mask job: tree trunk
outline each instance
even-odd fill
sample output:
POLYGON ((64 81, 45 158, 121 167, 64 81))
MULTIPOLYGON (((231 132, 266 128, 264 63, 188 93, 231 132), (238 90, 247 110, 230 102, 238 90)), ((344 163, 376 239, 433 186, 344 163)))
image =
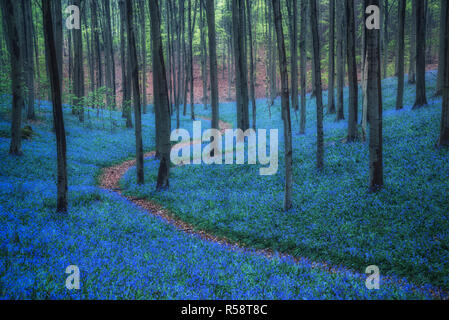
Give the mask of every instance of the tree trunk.
POLYGON ((446 26, 446 21, 447 17, 444 16, 448 2, 447 0, 441 0, 440 7, 440 25, 439 40, 439 44, 438 75, 436 91, 436 96, 442 95, 443 91, 443 81, 445 68, 444 45, 445 34, 446 26))
POLYGON ((133 126, 132 122, 131 109, 132 102, 131 97, 131 87, 129 69, 130 71, 130 59, 126 55, 127 44, 125 35, 126 13, 126 7, 125 0, 119 0, 119 7, 121 20, 120 27, 120 34, 121 46, 120 46, 122 70, 122 109, 123 115, 126 119, 126 128, 132 128, 133 126))
POLYGON ((142 138, 141 115, 141 102, 139 80, 139 72, 138 68, 136 44, 133 20, 133 9, 132 0, 126 0, 126 18, 128 45, 128 53, 131 71, 131 80, 133 89, 134 101, 135 130, 136 152, 137 182, 139 184, 144 184, 144 168, 143 149, 142 138))
POLYGON ((106 86, 109 92, 106 97, 108 107, 114 109, 116 104, 115 93, 116 95, 115 84, 115 66, 113 54, 112 35, 111 25, 110 4, 110 0, 103 0, 104 17, 103 22, 103 37, 105 49, 105 53, 104 53, 106 65, 105 75, 106 79, 106 86))
POLYGON ((11 77, 12 105, 11 136, 11 140, 9 153, 13 155, 22 155, 21 144, 21 130, 22 110, 24 106, 23 69, 23 58, 24 54, 20 45, 20 38, 18 24, 20 22, 19 15, 21 14, 18 4, 10 0, 1 0, 2 14, 4 21, 6 40, 10 55, 10 63, 11 67, 10 71, 11 77))
MULTIPOLYGON (((368 82, 367 97, 369 112, 369 170, 370 176, 369 189, 374 192, 380 189, 383 185, 383 171, 382 148, 382 102, 381 85, 380 46, 380 30, 374 29, 366 29, 366 38, 367 76, 368 82)), ((365 8, 371 5, 378 5, 380 0, 365 0, 365 8)))
POLYGON ((347 30, 347 59, 348 69, 349 91, 348 118, 348 133, 347 142, 354 142, 358 137, 358 132, 357 128, 358 122, 358 91, 357 68, 356 59, 355 40, 356 42, 355 33, 354 2, 354 0, 346 0, 346 8, 347 30))
POLYGON ((214 2, 212 1, 206 1, 206 15, 208 28, 209 50, 210 77, 211 95, 212 119, 212 128, 219 129, 219 106, 218 85, 217 68, 216 45, 215 15, 214 2))
POLYGON ((301 19, 300 26, 301 24, 300 43, 300 69, 301 99, 300 122, 300 129, 299 134, 305 134, 306 120, 306 94, 307 80, 306 76, 307 76, 306 70, 307 62, 306 39, 306 20, 307 4, 307 0, 301 0, 301 19))
POLYGON ((399 110, 403 108, 404 84, 404 47, 405 25, 406 0, 399 0, 398 15, 398 24, 399 22, 398 31, 398 36, 397 40, 398 46, 398 52, 397 54, 398 58, 397 62, 398 74, 398 84, 396 104, 396 109, 399 110))
POLYGON ((321 75, 321 71, 320 50, 318 29, 317 10, 317 5, 316 0, 309 0, 310 10, 311 24, 313 45, 314 67, 313 73, 315 74, 316 103, 317 111, 317 169, 322 170, 324 166, 324 143, 323 120, 322 88, 321 75))
MULTIPOLYGON (((246 0, 247 14, 248 29, 249 39, 250 63, 250 69, 249 73, 250 77, 250 95, 252 107, 252 117, 253 127, 254 131, 256 128, 256 108, 255 89, 254 72, 255 74, 254 65, 254 60, 253 45, 254 47, 253 38, 252 24, 251 9, 251 0, 246 0)), ((295 1, 297 0, 292 0, 295 1)))
POLYGON ((284 137, 285 159, 285 178, 284 201, 283 206, 285 211, 291 209, 292 205, 292 182, 293 178, 292 167, 292 134, 290 113, 288 84, 287 63, 282 23, 282 19, 279 0, 273 0, 272 2, 274 14, 274 21, 277 37, 277 43, 279 58, 279 66, 281 78, 281 87, 282 93, 281 97, 282 111, 282 117, 284 125, 284 137))
POLYGON ((426 20, 425 5, 423 1, 417 1, 416 8, 416 18, 415 22, 416 26, 417 42, 420 44, 416 46, 416 99, 413 108, 414 109, 427 105, 426 90, 425 72, 426 62, 425 56, 426 52, 426 20))
MULTIPOLYGON (((208 98, 207 93, 208 95, 207 84, 207 51, 205 33, 205 22, 204 17, 205 7, 204 0, 200 0, 200 22, 201 54, 201 67, 202 81, 203 97, 202 101, 204 105, 204 109, 207 109, 208 98)), ((229 78, 229 72, 228 75, 229 78)))
POLYGON ((91 2, 92 23, 94 43, 95 43, 93 50, 94 52, 96 63, 96 87, 97 89, 103 86, 103 81, 102 62, 101 49, 100 45, 99 28, 97 16, 97 1, 95 0, 91 2))
MULTIPOLYGON (((443 94, 442 113, 440 131, 440 135, 438 145, 441 146, 449 146, 449 68, 445 67, 443 77, 443 94)), ((444 49, 443 56, 445 66, 449 66, 449 23, 445 23, 444 35, 444 49)), ((446 21, 449 17, 449 5, 444 6, 444 20, 446 21)))
POLYGON ((337 16, 338 20, 337 37, 337 96, 337 114, 336 121, 344 120, 344 97, 343 92, 345 84, 345 69, 344 48, 345 28, 344 26, 346 21, 344 11, 343 4, 341 1, 337 1, 338 14, 337 16))
POLYGON ((56 136, 57 154, 57 212, 63 213, 67 213, 67 192, 68 188, 66 150, 66 136, 63 115, 61 93, 61 81, 59 77, 60 74, 58 64, 56 44, 55 37, 53 33, 53 26, 52 15, 50 5, 50 0, 42 0, 43 19, 46 54, 48 57, 48 69, 51 87, 53 107, 53 118, 56 136))
POLYGON ((237 116, 237 128, 246 131, 249 127, 248 95, 247 66, 245 47, 245 37, 244 14, 244 0, 232 0, 232 14, 233 28, 234 50, 235 63, 236 81, 236 94, 237 116))
POLYGON ((412 1, 412 12, 410 28, 410 59, 409 64, 408 83, 413 84, 416 82, 416 46, 417 41, 416 36, 416 9, 418 0, 413 0, 412 1))
MULTIPOLYGON (((84 78, 83 55, 82 30, 82 28, 78 29, 73 29, 72 31, 74 46, 74 91, 75 99, 74 103, 77 109, 77 112, 80 122, 84 122, 84 109, 83 105, 84 89, 84 78)), ((74 0, 73 4, 81 8, 81 4, 82 0, 74 0)))
POLYGON ((160 126, 160 141, 161 145, 160 156, 160 163, 157 180, 157 190, 167 189, 169 185, 170 153, 171 148, 170 137, 171 125, 167 83, 163 52, 161 32, 160 29, 160 13, 158 0, 149 0, 150 13, 151 29, 153 72, 153 87, 155 102, 155 110, 159 115, 158 119, 161 121, 160 126))
POLYGON ((27 91, 27 119, 31 120, 35 119, 34 102, 35 104, 35 88, 34 86, 35 78, 33 50, 33 33, 31 9, 31 1, 27 0, 22 0, 23 34, 24 45, 23 48, 24 55, 23 60, 24 64, 23 68, 25 79, 27 91))
POLYGON ((330 0, 330 11, 329 13, 330 17, 329 46, 329 76, 328 99, 328 114, 332 114, 336 113, 335 106, 334 94, 335 74, 335 54, 334 50, 335 46, 335 0, 330 0))

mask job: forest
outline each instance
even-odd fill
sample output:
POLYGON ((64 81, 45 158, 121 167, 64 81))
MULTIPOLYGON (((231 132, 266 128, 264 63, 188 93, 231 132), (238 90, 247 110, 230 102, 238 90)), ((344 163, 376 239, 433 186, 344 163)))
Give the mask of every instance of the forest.
POLYGON ((0 0, 2 24, 0 34, 0 300, 44 299, 247 300, 322 300, 449 299, 449 2, 445 0, 0 0))

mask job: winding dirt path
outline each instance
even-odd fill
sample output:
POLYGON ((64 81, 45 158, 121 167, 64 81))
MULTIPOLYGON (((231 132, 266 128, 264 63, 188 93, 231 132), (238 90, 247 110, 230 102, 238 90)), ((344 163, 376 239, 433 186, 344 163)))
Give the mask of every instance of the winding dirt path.
MULTIPOLYGON (((100 188, 119 194, 122 197, 132 202, 150 214, 156 216, 160 217, 167 223, 186 233, 198 236, 203 240, 217 243, 227 246, 231 249, 235 250, 255 252, 269 259, 274 257, 287 258, 297 263, 305 263, 311 265, 311 268, 318 268, 325 271, 336 274, 343 274, 348 272, 359 277, 364 283, 365 279, 364 275, 343 266, 337 266, 321 262, 316 262, 304 257, 298 257, 287 254, 276 252, 270 249, 255 249, 244 245, 199 229, 175 216, 173 213, 159 204, 149 200, 128 196, 123 194, 119 184, 121 179, 130 168, 136 165, 136 160, 129 160, 116 165, 103 169, 100 178, 100 188)), ((430 293, 435 299, 449 299, 449 293, 439 288, 426 289, 411 283, 406 284, 401 281, 386 276, 382 276, 382 282, 384 285, 395 284, 400 286, 411 285, 416 291, 430 293)), ((219 125, 221 131, 232 128, 231 124, 224 122, 220 120, 219 125)), ((155 156, 155 151, 144 153, 144 159, 155 156)), ((192 141, 188 144, 194 145, 202 141, 192 141)), ((186 144, 178 144, 177 147, 180 148, 186 144)), ((209 120, 208 118, 202 117, 197 117, 200 119, 209 120)))

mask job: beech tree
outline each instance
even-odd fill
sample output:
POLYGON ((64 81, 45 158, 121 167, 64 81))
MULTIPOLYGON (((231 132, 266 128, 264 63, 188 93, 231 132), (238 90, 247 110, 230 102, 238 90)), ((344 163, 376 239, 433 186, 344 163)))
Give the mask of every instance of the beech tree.
POLYGON ((139 184, 144 184, 144 168, 143 149, 142 138, 141 115, 141 102, 139 80, 139 72, 138 68, 136 44, 133 19, 133 9, 132 0, 126 0, 126 20, 128 44, 128 54, 130 63, 132 88, 133 88, 134 102, 135 135, 136 149, 137 182, 139 184))
POLYGON ((155 110, 159 115, 156 120, 160 122, 160 163, 158 173, 156 190, 162 190, 169 187, 170 153, 171 148, 170 139, 171 127, 170 112, 166 74, 163 51, 162 38, 160 28, 161 23, 160 17, 159 0, 149 0, 151 28, 151 34, 153 74, 153 88, 155 104, 155 110))
POLYGON ((245 43, 244 0, 232 0, 232 13, 233 35, 233 45, 235 61, 236 83, 236 95, 237 117, 237 127, 245 132, 249 127, 248 94, 247 63, 245 47, 245 43))
POLYGON ((322 170, 324 166, 324 143, 323 120, 322 88, 321 75, 321 71, 320 50, 318 28, 317 11, 317 7, 316 0, 309 0, 313 45, 313 52, 314 62, 313 66, 314 68, 313 72, 315 75, 316 104, 317 116, 317 169, 322 170))
MULTIPOLYGON (((74 91, 75 98, 74 103, 76 107, 76 112, 79 118, 80 123, 84 121, 84 109, 83 105, 84 91, 84 76, 83 53, 82 28, 82 25, 80 29, 72 29, 73 42, 74 46, 74 77, 73 81, 74 91)), ((74 0, 73 4, 81 8, 81 0, 74 0)))
MULTIPOLYGON (((440 146, 449 146, 449 68, 445 67, 443 71, 443 90, 442 113, 441 119, 440 134, 438 144, 440 146)), ((444 50, 442 56, 445 62, 439 62, 444 64, 445 66, 449 66, 449 23, 444 23, 444 37, 443 46, 444 50)), ((449 17, 449 7, 447 4, 443 7, 444 11, 444 19, 446 22, 449 17)))
POLYGON ((9 51, 11 70, 10 68, 12 97, 11 130, 11 141, 9 151, 10 154, 15 155, 22 155, 21 142, 21 133, 22 111, 24 104, 23 70, 23 58, 24 54, 20 44, 21 43, 18 24, 20 23, 20 13, 19 3, 11 0, 1 0, 2 15, 4 20, 4 25, 7 46, 9 51))
POLYGON ((398 79, 398 83, 396 105, 396 109, 399 110, 403 108, 404 86, 404 50, 405 26, 406 0, 399 0, 398 9, 398 31, 397 38, 398 46, 397 44, 398 50, 397 54, 398 58, 398 73, 397 75, 398 79))
MULTIPOLYGON (((380 189, 384 185, 383 177, 382 122, 382 103, 381 80, 380 45, 380 30, 374 28, 370 29, 367 28, 366 32, 367 86, 367 100, 369 116, 369 189, 374 192, 380 189)), ((371 5, 379 6, 379 0, 365 0, 365 9, 371 5)), ((368 16, 365 13, 365 20, 368 16)))
POLYGON ((335 107, 334 91, 335 77, 335 0, 329 0, 329 18, 330 22, 329 29, 329 75, 328 98, 328 113, 333 114, 336 112, 335 107))
POLYGON ((53 119, 56 136, 57 154, 57 212, 63 213, 67 213, 67 192, 68 188, 67 171, 66 146, 66 135, 65 131, 62 106, 60 73, 59 71, 56 44, 53 26, 53 20, 50 0, 42 0, 43 22, 46 54, 48 57, 48 75, 50 79, 53 110, 53 119))
POLYGON ((305 134, 306 118, 306 89, 307 85, 306 72, 307 61, 306 38, 306 18, 307 4, 308 0, 301 0, 301 5, 300 9, 301 13, 300 20, 301 29, 300 36, 300 75, 301 97, 300 124, 300 134, 305 134))
POLYGON ((416 52, 416 97, 415 102, 413 108, 415 109, 427 105, 425 72, 426 64, 426 20, 425 3, 422 1, 417 1, 416 6, 416 15, 415 20, 417 41, 416 52))
POLYGON ((348 134, 347 141, 352 142, 356 140, 358 135, 357 129, 358 119, 358 87, 357 72, 356 55, 355 44, 356 38, 355 33, 354 0, 346 0, 345 3, 347 24, 347 61, 348 69, 349 91, 348 118, 348 134))
POLYGON ((285 211, 289 210, 292 206, 292 160, 292 135, 290 111, 289 100, 288 80, 287 67, 287 62, 284 39, 284 35, 282 23, 282 18, 279 0, 273 0, 272 3, 274 15, 274 22, 276 31, 279 60, 279 66, 281 78, 281 87, 282 93, 281 98, 282 118, 284 126, 284 137, 285 159, 285 178, 284 201, 283 206, 285 211))
POLYGON ((217 67, 216 44, 215 19, 214 1, 206 1, 205 8, 206 6, 206 14, 208 30, 209 48, 210 79, 211 93, 212 120, 212 128, 219 129, 219 107, 218 86, 217 67))

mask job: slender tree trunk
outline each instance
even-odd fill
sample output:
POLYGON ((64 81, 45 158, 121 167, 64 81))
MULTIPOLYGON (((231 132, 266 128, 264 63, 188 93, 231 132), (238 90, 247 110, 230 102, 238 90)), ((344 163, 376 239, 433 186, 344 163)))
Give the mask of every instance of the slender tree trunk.
POLYGON ((406 0, 399 0, 398 9, 398 21, 399 25, 398 28, 398 36, 397 40, 398 44, 398 52, 397 54, 398 58, 397 62, 398 74, 398 84, 396 104, 396 109, 399 110, 403 108, 404 84, 404 52, 405 46, 404 42, 405 32, 405 20, 406 4, 406 0))
POLYGON ((139 80, 139 72, 138 67, 135 34, 133 20, 133 9, 132 0, 126 0, 126 18, 128 45, 128 52, 131 70, 131 78, 133 90, 134 100, 135 131, 136 149, 137 182, 139 184, 144 184, 144 168, 143 149, 142 138, 141 115, 141 102, 139 80))
POLYGON ((345 20, 346 22, 343 5, 342 1, 337 1, 338 14, 337 16, 338 20, 337 37, 337 91, 337 114, 336 121, 344 120, 344 97, 343 93, 345 82, 345 69, 344 48, 345 20))
POLYGON ((101 49, 100 45, 99 28, 97 16, 97 0, 93 0, 91 3, 91 8, 92 18, 91 16, 92 21, 93 35, 95 45, 93 50, 95 55, 96 61, 96 87, 97 89, 103 86, 103 81, 102 62, 101 49))
MULTIPOLYGON (((83 55, 82 30, 82 28, 78 29, 73 29, 72 31, 74 46, 74 86, 75 104, 80 122, 84 122, 84 109, 83 105, 84 89, 84 78, 83 55)), ((81 8, 81 4, 82 0, 74 0, 73 4, 81 8)))
POLYGON ((277 44, 279 56, 279 66, 281 78, 281 85, 282 93, 281 97, 282 111, 282 117, 284 125, 285 171, 285 178, 284 201, 283 206, 285 211, 291 209, 292 205, 292 161, 292 134, 290 113, 288 84, 287 63, 282 23, 282 19, 279 0, 273 0, 272 2, 274 14, 274 21, 277 37, 277 44))
POLYGON ((140 26, 141 24, 141 38, 142 60, 142 110, 143 114, 147 114, 147 63, 146 58, 147 58, 146 35, 146 30, 145 7, 145 0, 139 0, 140 26))
MULTIPOLYGON (((203 97, 202 101, 203 101, 205 111, 207 108, 208 99, 207 80, 207 53, 205 33, 205 21, 203 15, 203 11, 205 11, 205 7, 204 0, 200 0, 200 29, 201 35, 200 33, 201 39, 201 67, 202 79, 203 97)), ((228 78, 229 76, 229 68, 228 70, 228 78)))
POLYGON ((210 77, 211 93, 212 120, 212 128, 219 129, 219 108, 218 85, 217 68, 216 45, 215 16, 214 1, 206 1, 206 15, 208 28, 209 50, 210 77))
POLYGON ((133 126, 132 122, 131 109, 132 102, 131 95, 130 67, 130 59, 126 55, 127 44, 125 35, 126 21, 126 5, 125 0, 119 0, 119 6, 121 22, 120 25, 120 32, 121 46, 120 46, 122 70, 122 106, 123 114, 126 119, 126 128, 132 128, 133 126))
MULTIPOLYGON (((440 135, 438 143, 439 146, 449 146, 449 68, 445 66, 443 77, 443 94, 442 111, 440 131, 440 135)), ((449 23, 444 23, 444 49, 442 57, 444 60, 444 65, 449 67, 449 23)), ((443 7, 444 11, 444 19, 446 22, 449 17, 449 7, 447 4, 443 7)))
POLYGON ((23 70, 23 53, 20 44, 18 23, 20 22, 19 15, 21 14, 18 3, 11 0, 1 0, 1 6, 4 23, 7 45, 10 55, 10 63, 11 67, 10 71, 11 77, 12 105, 11 136, 11 140, 9 153, 13 155, 22 155, 21 144, 21 130, 22 110, 24 105, 23 70))
POLYGON ((106 97, 108 107, 115 109, 116 101, 115 97, 116 93, 115 86, 115 66, 113 54, 112 35, 111 25, 110 4, 110 0, 103 0, 104 17, 103 22, 103 37, 105 49, 105 54, 106 68, 105 72, 106 80, 106 87, 108 88, 109 92, 106 97))
POLYGON ((346 8, 347 30, 347 55, 348 71, 349 89, 348 122, 348 133, 347 142, 354 142, 358 137, 357 127, 358 123, 358 91, 357 68, 356 59, 355 40, 356 42, 355 33, 354 2, 354 0, 346 0, 346 8))
POLYGON ((247 67, 245 48, 244 5, 244 0, 232 0, 232 15, 233 27, 234 49, 235 62, 236 82, 237 127, 245 132, 249 127, 248 94, 247 67))
POLYGON ((62 1, 51 1, 52 9, 53 24, 53 28, 55 40, 56 52, 58 68, 59 73, 60 77, 59 78, 61 82, 61 89, 62 91, 63 75, 63 28, 62 24, 63 20, 62 15, 62 1))
POLYGON ((321 71, 320 50, 318 29, 317 10, 317 5, 316 0, 309 0, 311 24, 313 44, 314 68, 313 72, 315 73, 316 102, 317 110, 317 169, 322 170, 324 166, 324 143, 323 120, 323 115, 322 92, 321 71))
POLYGON ((306 122, 306 93, 307 81, 306 74, 307 76, 306 70, 307 62, 306 39, 306 20, 307 4, 307 0, 301 0, 301 19, 300 26, 301 24, 300 43, 300 74, 301 96, 300 124, 300 134, 305 134, 306 122))
POLYGON ((68 188, 66 150, 66 136, 63 115, 61 93, 61 81, 59 78, 60 73, 59 72, 55 37, 53 33, 53 21, 50 4, 50 0, 42 0, 43 19, 44 29, 44 35, 46 47, 46 54, 48 57, 48 68, 52 94, 53 110, 53 118, 56 136, 57 154, 57 212, 63 213, 67 213, 67 192, 68 188))
POLYGON ((160 127, 160 139, 161 143, 160 162, 157 181, 157 190, 162 190, 169 187, 170 152, 171 148, 170 137, 171 126, 167 83, 163 52, 161 32, 160 29, 160 21, 159 0, 149 0, 151 28, 151 34, 153 55, 153 88, 155 99, 155 110, 159 113, 160 127))
POLYGON ((23 60, 24 64, 24 72, 27 91, 27 119, 31 120, 35 119, 35 112, 34 108, 35 98, 35 79, 33 49, 33 33, 31 9, 31 1, 27 0, 22 0, 23 32, 24 48, 23 46, 24 58, 23 60))
MULTIPOLYGON (((366 44, 367 50, 366 54, 367 60, 368 85, 367 96, 369 112, 369 148, 370 178, 369 187, 371 191, 378 191, 383 185, 383 169, 382 146, 382 100, 381 87, 380 46, 380 30, 374 29, 366 29, 366 44)), ((380 0, 365 0, 365 8, 371 5, 378 5, 380 0)))
POLYGON ((417 43, 419 43, 416 48, 416 99, 413 108, 415 109, 427 105, 425 73, 426 61, 425 52, 426 54, 426 20, 425 5, 423 1, 417 1, 416 8, 416 18, 415 23, 416 25, 417 43))
POLYGON ((408 82, 410 84, 414 84, 416 81, 416 51, 417 47, 416 42, 417 44, 416 33, 416 14, 417 2, 423 0, 412 0, 412 12, 410 28, 410 59, 409 63, 408 82))
POLYGON ((335 46, 335 0, 330 0, 330 11, 329 13, 330 17, 329 46, 329 77, 328 100, 328 114, 332 114, 336 113, 335 106, 334 94, 335 74, 335 54, 334 50, 335 46))
POLYGON ((297 32, 298 34, 297 25, 297 0, 288 0, 287 4, 289 23, 290 47, 291 55, 290 53, 291 76, 291 95, 292 107, 295 111, 299 111, 298 98, 298 52, 298 47, 297 32))
POLYGON ((251 9, 251 0, 246 0, 248 29, 249 39, 250 62, 249 72, 250 78, 250 96, 252 107, 252 118, 253 126, 252 126, 255 131, 256 127, 256 108, 255 89, 254 72, 255 74, 254 67, 254 60, 253 45, 254 47, 253 38, 252 24, 251 9))
POLYGON ((444 45, 445 34, 446 26, 446 21, 447 17, 444 16, 446 9, 448 5, 448 0, 441 0, 440 7, 440 24, 439 41, 439 45, 438 74, 436 91, 435 95, 437 96, 442 95, 443 91, 443 81, 445 68, 444 45))

